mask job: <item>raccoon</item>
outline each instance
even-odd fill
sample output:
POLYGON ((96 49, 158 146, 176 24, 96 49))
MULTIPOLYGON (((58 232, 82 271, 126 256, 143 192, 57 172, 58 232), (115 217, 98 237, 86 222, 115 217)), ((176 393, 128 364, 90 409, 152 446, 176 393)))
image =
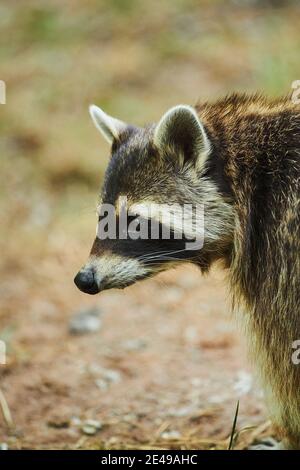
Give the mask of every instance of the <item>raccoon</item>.
POLYGON ((273 420, 287 448, 300 448, 300 367, 292 362, 293 342, 300 338, 300 243, 299 232, 300 210, 300 108, 288 97, 270 100, 259 95, 233 94, 213 103, 200 103, 195 106, 179 105, 167 110, 158 123, 142 128, 129 125, 108 115, 95 105, 90 107, 91 116, 96 126, 111 146, 111 156, 106 173, 100 199, 99 212, 106 203, 116 208, 116 223, 120 215, 120 197, 126 197, 128 223, 134 222, 151 224, 155 219, 159 226, 159 237, 121 237, 119 231, 114 238, 96 236, 88 261, 75 277, 75 283, 84 293, 95 294, 107 288, 123 288, 135 282, 185 262, 196 264, 203 272, 207 272, 214 261, 221 260, 227 272, 235 310, 242 311, 251 355, 258 366, 273 420), (204 235, 203 246, 197 250, 187 248, 187 233, 183 232, 181 238, 175 236, 178 222, 176 217, 170 225, 170 238, 161 237, 164 224, 159 208, 163 206, 166 213, 173 203, 180 207, 188 204, 204 206, 204 235), (148 207, 154 208, 149 218, 148 207))

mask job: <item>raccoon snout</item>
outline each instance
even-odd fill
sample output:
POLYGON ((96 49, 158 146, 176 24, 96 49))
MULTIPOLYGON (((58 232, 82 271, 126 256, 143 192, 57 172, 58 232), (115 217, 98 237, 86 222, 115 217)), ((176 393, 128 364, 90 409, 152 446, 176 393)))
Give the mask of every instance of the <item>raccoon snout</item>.
POLYGON ((100 290, 97 281, 96 282, 94 271, 91 269, 88 270, 84 269, 85 270, 80 270, 76 276, 75 275, 74 282, 75 284, 82 292, 93 295, 98 293, 100 290))

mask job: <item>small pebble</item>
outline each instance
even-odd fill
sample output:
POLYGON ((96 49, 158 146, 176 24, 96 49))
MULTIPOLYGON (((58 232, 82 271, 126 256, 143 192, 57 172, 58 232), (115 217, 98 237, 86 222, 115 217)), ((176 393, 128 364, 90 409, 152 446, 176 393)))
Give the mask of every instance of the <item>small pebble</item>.
POLYGON ((102 428, 102 424, 100 421, 94 420, 86 420, 81 428, 83 433, 87 435, 94 435, 102 428))
POLYGON ((121 382, 122 378, 121 374, 118 370, 114 369, 110 369, 102 367, 97 364, 90 364, 88 368, 88 372, 97 378, 101 379, 108 383, 117 383, 121 382))
POLYGON ((99 389, 104 391, 108 389, 109 387, 109 386, 108 382, 102 379, 96 379, 95 382, 96 385, 99 389))
POLYGON ((98 308, 94 307, 92 308, 82 309, 75 313, 71 319, 69 323, 69 332, 74 335, 86 334, 98 331, 101 327, 101 320, 100 318, 101 312, 98 308))
POLYGON ((103 379, 110 383, 117 383, 121 382, 121 374, 118 370, 110 369, 103 369, 103 379))
POLYGON ((181 435, 179 431, 174 430, 172 431, 166 431, 161 434, 162 439, 169 440, 171 440, 180 439, 181 435))
POLYGON ((237 393, 239 396, 246 395, 251 389, 253 385, 253 379, 251 374, 246 371, 242 370, 241 369, 238 373, 238 377, 234 385, 234 389, 237 393))
POLYGON ((137 415, 133 413, 129 413, 125 415, 124 414, 123 421, 129 423, 133 423, 137 421, 137 415))
POLYGON ((122 347, 127 351, 137 351, 145 349, 147 347, 147 343, 143 339, 137 338, 133 339, 131 339, 123 342, 122 347))

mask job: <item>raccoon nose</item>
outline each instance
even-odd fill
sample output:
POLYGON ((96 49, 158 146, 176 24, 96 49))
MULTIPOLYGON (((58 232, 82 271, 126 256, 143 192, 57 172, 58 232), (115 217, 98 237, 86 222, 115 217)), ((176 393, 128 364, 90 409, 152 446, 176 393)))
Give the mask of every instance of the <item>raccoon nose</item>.
POLYGON ((99 292, 99 288, 97 283, 95 279, 94 272, 91 270, 82 270, 78 272, 79 273, 75 276, 74 281, 75 284, 82 292, 87 293, 92 295, 99 292))

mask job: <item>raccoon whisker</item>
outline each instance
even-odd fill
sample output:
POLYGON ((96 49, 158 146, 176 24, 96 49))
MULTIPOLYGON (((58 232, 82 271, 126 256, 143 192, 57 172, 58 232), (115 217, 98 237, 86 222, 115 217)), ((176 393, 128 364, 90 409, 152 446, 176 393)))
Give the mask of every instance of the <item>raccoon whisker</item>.
POLYGON ((187 261, 192 260, 197 258, 197 255, 194 256, 182 258, 174 257, 170 257, 166 258, 168 257, 161 258, 164 260, 168 260, 173 261, 173 260, 178 261, 187 261))
MULTIPOLYGON (((176 258, 171 258, 169 259, 165 259, 161 261, 166 262, 171 262, 169 263, 179 262, 177 263, 183 262, 188 263, 193 261, 193 259, 188 258, 184 259, 176 258)), ((149 262, 145 263, 146 268, 147 267, 152 267, 150 268, 157 267, 162 267, 162 262, 159 262, 155 261, 153 262, 149 262)))
POLYGON ((176 254, 177 253, 187 251, 187 249, 185 248, 183 249, 170 251, 166 251, 156 252, 154 254, 150 253, 148 253, 137 258, 139 260, 149 259, 153 259, 161 256, 168 255, 176 254))
POLYGON ((156 264, 158 265, 161 263, 158 261, 183 261, 188 262, 186 261, 191 261, 197 258, 197 255, 194 256, 186 257, 187 258, 169 257, 163 256, 158 260, 153 260, 153 261, 150 259, 145 261, 145 264, 150 265, 152 266, 156 264))
MULTIPOLYGON (((152 257, 150 258, 157 256, 170 254, 174 252, 174 250, 172 251, 168 251, 164 250, 162 251, 158 251, 153 253, 151 252, 145 254, 140 256, 138 259, 144 259, 142 258, 152 257)), ((176 252, 178 251, 177 249, 176 252)))
POLYGON ((152 262, 158 262, 166 260, 182 260, 193 259, 197 256, 193 257, 182 257, 164 256, 158 257, 158 256, 154 258, 147 258, 143 260, 139 260, 142 262, 148 264, 152 262))

